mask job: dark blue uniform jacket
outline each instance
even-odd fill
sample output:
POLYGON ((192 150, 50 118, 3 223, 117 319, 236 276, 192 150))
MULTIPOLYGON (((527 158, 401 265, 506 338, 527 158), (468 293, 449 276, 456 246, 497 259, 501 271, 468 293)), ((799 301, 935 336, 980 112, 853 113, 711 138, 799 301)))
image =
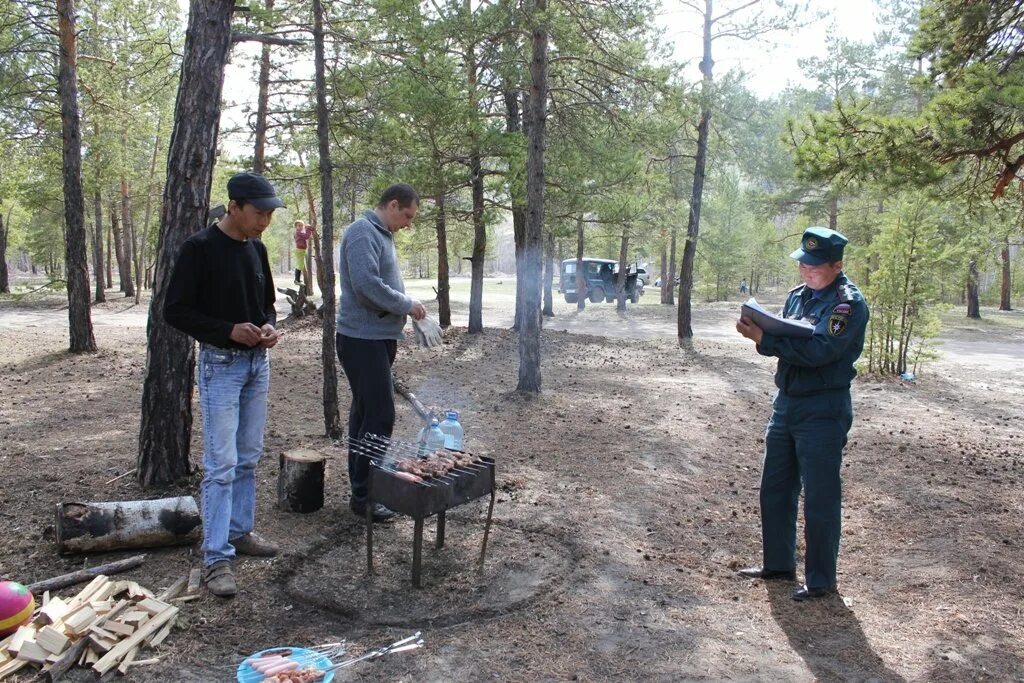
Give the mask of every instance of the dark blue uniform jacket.
POLYGON ((869 309, 863 295, 842 272, 834 282, 822 291, 815 292, 803 284, 791 290, 783 310, 783 317, 807 320, 816 326, 810 338, 781 337, 765 333, 757 349, 760 355, 779 357, 775 380, 776 385, 785 395, 797 397, 848 389, 856 373, 853 366, 862 351, 869 314, 869 309))

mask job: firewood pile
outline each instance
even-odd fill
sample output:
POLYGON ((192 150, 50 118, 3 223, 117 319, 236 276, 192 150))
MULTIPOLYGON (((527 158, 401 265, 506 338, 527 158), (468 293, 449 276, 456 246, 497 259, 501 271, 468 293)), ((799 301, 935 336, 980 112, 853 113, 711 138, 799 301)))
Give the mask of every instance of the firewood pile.
POLYGON ((75 596, 68 600, 43 594, 42 604, 28 623, 0 642, 0 681, 30 665, 38 665, 51 682, 57 680, 75 665, 90 668, 105 679, 115 675, 127 675, 133 667, 157 663, 160 659, 143 653, 144 649, 153 650, 169 636, 179 611, 179 603, 199 598, 200 572, 197 568, 187 577, 183 577, 159 596, 133 581, 114 581, 103 575, 98 576, 75 596))

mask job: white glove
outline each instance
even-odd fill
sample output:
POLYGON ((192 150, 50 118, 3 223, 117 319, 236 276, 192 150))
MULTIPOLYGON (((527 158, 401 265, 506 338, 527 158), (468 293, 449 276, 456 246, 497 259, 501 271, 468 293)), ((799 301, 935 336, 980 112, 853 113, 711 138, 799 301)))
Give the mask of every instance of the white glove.
POLYGON ((443 342, 443 338, 442 331, 438 323, 428 316, 420 320, 413 319, 412 322, 417 343, 422 346, 430 348, 440 346, 443 342))

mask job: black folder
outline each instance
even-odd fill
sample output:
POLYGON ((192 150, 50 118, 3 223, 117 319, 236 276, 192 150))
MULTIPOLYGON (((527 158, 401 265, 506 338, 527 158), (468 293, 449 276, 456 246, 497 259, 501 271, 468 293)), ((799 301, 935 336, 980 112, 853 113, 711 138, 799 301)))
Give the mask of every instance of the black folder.
POLYGON ((805 338, 812 336, 815 326, 805 320, 786 319, 763 308, 754 298, 750 298, 741 306, 741 317, 751 320, 766 333, 777 336, 805 338))

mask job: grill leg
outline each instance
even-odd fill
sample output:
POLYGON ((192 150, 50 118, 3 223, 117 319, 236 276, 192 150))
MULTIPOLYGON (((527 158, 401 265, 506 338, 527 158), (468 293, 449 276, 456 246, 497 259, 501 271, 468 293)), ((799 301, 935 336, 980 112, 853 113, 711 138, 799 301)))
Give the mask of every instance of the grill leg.
POLYGON ((445 511, 442 511, 437 514, 437 526, 436 545, 436 549, 440 549, 444 547, 445 537, 445 528, 446 520, 445 511))
POLYGON ((421 583, 420 579, 421 571, 422 539, 423 533, 423 518, 416 518, 414 526, 414 543, 413 556, 412 583, 415 588, 421 588, 421 583))
POLYGON ((483 572, 484 562, 491 524, 492 522, 492 516, 495 499, 495 492, 492 484, 490 499, 485 527, 485 531, 478 566, 478 570, 483 572))
POLYGON ((373 564, 373 525, 372 512, 373 506, 369 498, 367 499, 365 520, 366 526, 367 558, 367 570, 368 574, 372 575, 374 571, 373 564))

